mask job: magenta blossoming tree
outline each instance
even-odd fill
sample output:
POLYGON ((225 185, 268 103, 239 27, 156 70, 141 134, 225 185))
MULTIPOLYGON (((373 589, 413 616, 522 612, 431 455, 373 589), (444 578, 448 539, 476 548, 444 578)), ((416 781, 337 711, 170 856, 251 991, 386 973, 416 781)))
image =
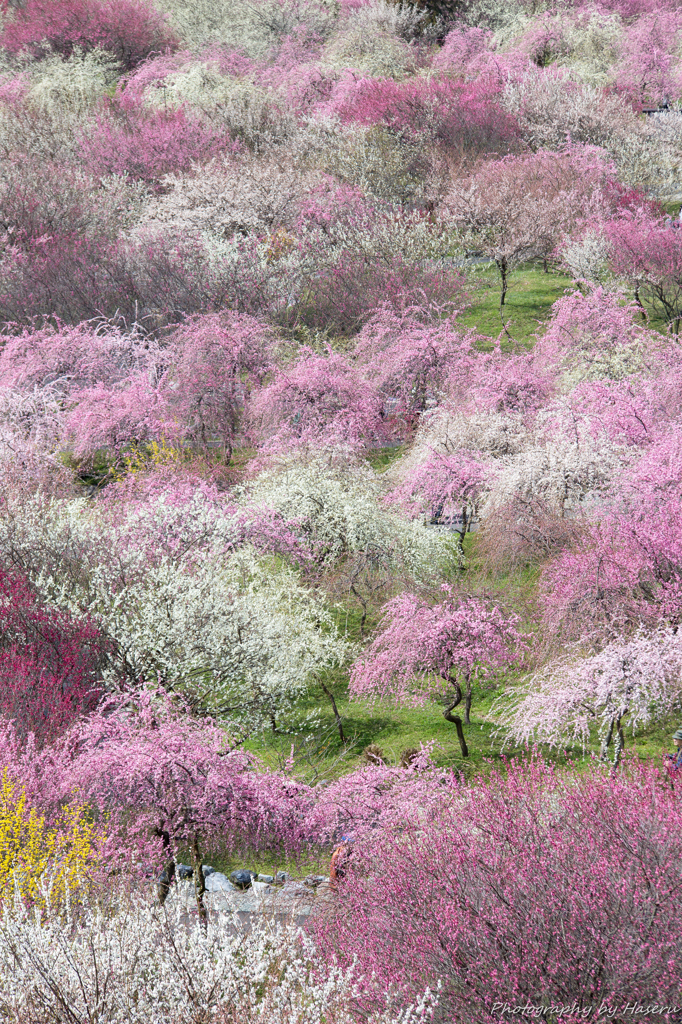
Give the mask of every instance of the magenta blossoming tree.
POLYGON ((387 310, 378 313, 364 328, 359 336, 354 353, 364 378, 375 382, 380 389, 388 410, 403 417, 409 425, 428 408, 438 403, 443 395, 446 383, 451 387, 456 387, 457 379, 470 381, 473 372, 484 360, 475 349, 477 335, 472 331, 463 331, 452 319, 424 325, 411 311, 400 317, 387 310))
POLYGON ((381 438, 384 432, 380 395, 372 383, 362 381, 354 368, 344 356, 330 352, 324 357, 304 348, 295 364, 276 371, 273 381, 262 389, 252 402, 250 415, 256 431, 268 451, 285 452, 293 447, 326 447, 338 445, 364 447, 381 438))
POLYGON ((604 231, 611 244, 610 263, 615 274, 629 283, 633 290, 635 301, 644 308, 643 302, 649 303, 656 314, 663 316, 675 334, 679 333, 680 319, 682 315, 682 239, 670 220, 656 217, 642 210, 634 214, 625 211, 619 219, 606 222, 604 231))
POLYGON ((402 507, 410 514, 425 513, 433 523, 441 522, 444 518, 452 522, 461 544, 465 536, 471 529, 488 476, 487 467, 472 455, 461 451, 455 454, 432 451, 426 460, 410 471, 399 487, 392 491, 387 500, 402 507))
POLYGON ((85 619, 80 621, 42 602, 20 573, 0 570, 0 713, 13 721, 16 735, 24 737, 31 733, 38 745, 54 739, 80 716, 94 710, 103 692, 102 673, 106 666, 111 648, 94 624, 85 619))
POLYGON ((114 698, 64 738, 62 792, 76 791, 102 813, 110 814, 110 828, 124 827, 129 842, 136 842, 138 858, 152 857, 156 863, 162 858, 166 865, 159 885, 162 901, 174 877, 176 860, 180 850, 189 851, 194 864, 197 902, 200 914, 204 917, 202 860, 205 853, 218 840, 232 848, 267 846, 288 852, 300 847, 302 814, 309 799, 307 787, 265 770, 247 752, 231 747, 227 734, 212 721, 181 714, 165 697, 145 693, 114 698))
POLYGON ((393 985, 412 997, 427 985, 440 986, 439 1012, 445 1020, 471 1024, 497 1024, 504 1005, 543 1008, 561 1007, 561 1020, 578 1024, 595 1005, 622 1007, 622 991, 631 1002, 679 1005, 679 969, 682 941, 675 925, 679 912, 682 811, 679 786, 654 766, 634 763, 621 773, 593 771, 572 778, 537 761, 512 764, 504 775, 497 773, 464 786, 435 786, 444 795, 441 811, 428 805, 419 811, 406 796, 402 821, 362 834, 349 859, 346 877, 339 884, 340 898, 329 914, 315 921, 316 940, 344 963, 358 959, 364 977, 363 994, 368 1005, 379 1008, 393 985))
POLYGON ((525 638, 517 629, 517 617, 505 615, 500 608, 483 598, 460 594, 450 584, 443 584, 443 601, 434 604, 406 592, 386 604, 378 633, 365 654, 354 666, 351 673, 350 690, 354 697, 385 698, 418 706, 423 705, 430 693, 436 690, 445 703, 444 717, 455 725, 463 757, 469 756, 460 716, 451 713, 464 699, 465 705, 465 722, 469 724, 474 681, 519 660, 525 648, 525 638))
POLYGON ((67 56, 77 47, 88 49, 96 47, 110 51, 126 69, 133 68, 155 51, 177 46, 177 40, 162 16, 147 0, 28 0, 20 5, 11 3, 12 15, 6 23, 0 41, 5 48, 14 53, 24 50, 34 51, 39 56, 45 41, 58 53, 67 56))

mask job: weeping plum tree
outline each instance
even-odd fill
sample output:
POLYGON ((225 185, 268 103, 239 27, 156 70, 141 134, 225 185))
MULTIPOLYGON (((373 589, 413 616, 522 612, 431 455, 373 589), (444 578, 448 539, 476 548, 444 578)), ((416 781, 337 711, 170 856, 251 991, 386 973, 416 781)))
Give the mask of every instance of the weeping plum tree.
POLYGON ((68 735, 60 754, 63 793, 76 790, 99 812, 108 814, 111 833, 120 824, 139 861, 163 858, 164 868, 159 883, 159 898, 164 902, 174 877, 178 850, 188 847, 193 861, 197 907, 201 921, 205 922, 203 860, 208 845, 218 839, 231 845, 274 846, 291 851, 301 840, 301 822, 308 791, 307 787, 274 773, 256 770, 258 766, 252 755, 231 746, 226 732, 210 719, 199 719, 183 713, 162 695, 145 692, 113 698, 68 735))
POLYGON ((434 678, 440 685, 445 706, 444 717, 455 725, 463 758, 469 754, 460 717, 452 712, 464 699, 465 707, 465 722, 469 724, 474 680, 482 675, 514 663, 525 648, 524 636, 518 630, 516 617, 507 615, 488 600, 459 593, 449 584, 442 585, 443 601, 433 604, 413 594, 405 593, 387 603, 378 633, 365 655, 353 667, 349 685, 354 697, 388 698, 420 706, 434 689, 434 678))
POLYGON ((509 727, 511 735, 518 741, 525 743, 543 741, 555 747, 562 741, 579 741, 586 747, 591 726, 598 726, 601 739, 601 759, 605 759, 609 746, 615 741, 614 767, 618 765, 625 744, 624 729, 627 720, 633 731, 639 726, 646 726, 658 716, 674 712, 682 702, 682 636, 672 628, 662 628, 651 634, 641 633, 630 639, 620 637, 592 656, 578 660, 565 659, 551 664, 523 686, 498 702, 499 722, 509 727))

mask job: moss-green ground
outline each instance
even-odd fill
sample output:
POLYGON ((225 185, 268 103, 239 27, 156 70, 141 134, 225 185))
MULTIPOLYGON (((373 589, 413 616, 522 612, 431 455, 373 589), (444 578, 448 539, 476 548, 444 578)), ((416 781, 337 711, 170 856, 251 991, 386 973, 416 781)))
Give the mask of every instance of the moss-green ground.
POLYGON ((472 300, 472 305, 460 314, 459 322, 494 340, 499 336, 505 324, 509 335, 503 334, 503 341, 510 343, 509 334, 517 344, 531 345, 535 333, 542 330, 543 325, 549 317, 552 304, 574 287, 570 277, 554 272, 545 273, 542 268, 532 266, 520 268, 512 273, 504 307, 500 310, 500 284, 497 269, 493 266, 469 274, 468 290, 472 300))

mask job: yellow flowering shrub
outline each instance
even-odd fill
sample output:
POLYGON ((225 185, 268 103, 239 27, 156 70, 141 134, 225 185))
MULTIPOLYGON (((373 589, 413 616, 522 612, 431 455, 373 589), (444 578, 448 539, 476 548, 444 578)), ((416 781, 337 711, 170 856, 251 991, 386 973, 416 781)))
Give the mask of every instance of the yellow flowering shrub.
POLYGON ((93 865, 96 859, 99 831, 87 819, 82 806, 68 807, 54 823, 49 826, 36 809, 29 806, 25 792, 12 782, 5 769, 0 786, 0 900, 13 899, 17 893, 34 904, 46 909, 48 891, 50 907, 60 906, 67 894, 83 881, 87 868, 93 865))
POLYGON ((164 437, 160 442, 152 440, 143 444, 134 444, 123 452, 121 468, 114 472, 114 479, 121 480, 128 474, 138 474, 149 470, 182 463, 184 454, 181 448, 170 445, 164 437))

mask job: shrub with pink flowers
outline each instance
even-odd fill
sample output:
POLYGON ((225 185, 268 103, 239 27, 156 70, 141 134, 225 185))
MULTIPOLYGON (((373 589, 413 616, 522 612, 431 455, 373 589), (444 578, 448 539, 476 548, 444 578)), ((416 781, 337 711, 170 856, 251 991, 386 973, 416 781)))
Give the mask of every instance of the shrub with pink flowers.
POLYGON ((66 57, 76 48, 99 48, 110 51, 126 70, 134 67, 155 53, 176 46, 176 39, 163 17, 148 0, 44 0, 27 0, 26 4, 11 4, 11 14, 5 24, 0 42, 11 54, 31 49, 39 56, 44 43, 66 57))
POLYGON ((53 607, 45 605, 19 573, 3 571, 0 577, 0 610, 2 645, 0 649, 0 706, 2 715, 13 721, 17 734, 25 736, 31 732, 39 743, 52 740, 72 724, 79 716, 92 711, 98 705, 103 691, 102 674, 107 665, 108 645, 94 624, 86 619, 79 621, 53 607))
POLYGON ((376 1007, 394 984, 415 994, 422 986, 440 987, 439 1006, 444 1018, 474 1024, 499 1022, 506 1006, 540 1007, 547 1017, 577 1023, 600 1007, 610 1007, 626 1021, 626 1003, 678 1006, 680 939, 676 924, 680 878, 680 789, 658 770, 632 762, 619 776, 598 769, 578 779, 566 779, 540 761, 511 765, 506 776, 498 772, 472 785, 443 787, 440 808, 418 809, 406 800, 404 817, 389 828, 362 833, 355 844, 336 906, 316 928, 317 937, 343 964, 357 958, 365 972, 365 998, 376 1007))

